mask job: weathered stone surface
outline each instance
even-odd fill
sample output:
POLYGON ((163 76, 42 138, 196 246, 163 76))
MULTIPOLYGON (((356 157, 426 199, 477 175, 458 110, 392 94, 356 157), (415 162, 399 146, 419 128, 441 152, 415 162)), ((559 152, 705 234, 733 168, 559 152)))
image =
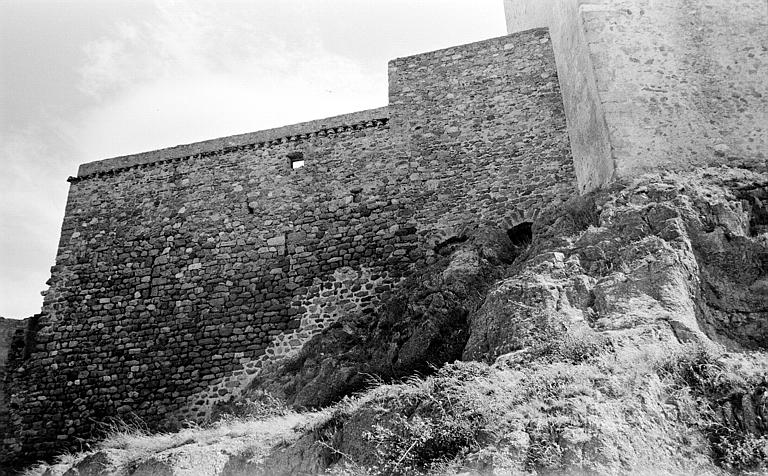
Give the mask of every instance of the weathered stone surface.
POLYGON ((566 207, 539 221, 534 244, 518 274, 497 284, 489 293, 481 309, 473 315, 464 358, 491 361, 500 355, 540 345, 565 329, 589 328, 622 338, 659 340, 685 343, 714 341, 733 351, 768 350, 768 295, 760 291, 768 276, 768 242, 765 235, 755 235, 753 230, 762 230, 762 202, 741 199, 768 191, 766 177, 742 169, 705 169, 696 173, 649 176, 625 188, 616 185, 611 193, 597 193, 600 218, 570 240, 562 240, 574 231, 572 216, 591 213, 566 207))
POLYGON ((134 470, 130 472, 130 476, 174 476, 173 462, 164 460, 160 458, 154 458, 154 457, 138 464, 134 470))
POLYGON ((549 27, 551 31, 577 174, 582 189, 589 190, 607 182, 614 176, 626 178, 661 169, 689 170, 693 167, 724 163, 765 171, 768 145, 768 84, 764 79, 768 71, 768 34, 768 10, 763 0, 702 1, 673 0, 657 3, 632 0, 505 0, 509 33, 537 27, 549 27))
POLYGON ((463 360, 483 360, 492 362, 501 355, 529 348, 554 339, 558 336, 581 327, 586 327, 591 312, 592 298, 590 292, 596 280, 581 273, 578 258, 564 262, 563 253, 550 253, 536 257, 537 263, 526 269, 522 275, 507 279, 496 285, 487 294, 480 310, 472 315, 469 332, 470 336, 463 352, 463 360))
POLYGON ((70 469, 65 472, 62 476, 108 476, 114 474, 117 470, 115 458, 110 451, 99 451, 86 457, 77 463, 70 469))

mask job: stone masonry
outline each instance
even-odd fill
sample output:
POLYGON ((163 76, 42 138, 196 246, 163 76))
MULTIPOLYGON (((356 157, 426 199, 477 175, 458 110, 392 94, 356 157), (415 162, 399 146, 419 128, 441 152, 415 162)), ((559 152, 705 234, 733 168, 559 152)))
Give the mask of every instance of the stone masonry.
POLYGON ((578 194, 551 41, 546 29, 535 29, 508 36, 391 61, 389 107, 302 124, 86 164, 72 181, 58 250, 42 312, 9 374, 12 419, 0 431, 3 444, 0 461, 26 461, 78 446, 81 441, 98 435, 98 423, 114 418, 139 419, 152 428, 161 428, 176 420, 205 418, 212 403, 232 397, 258 370, 262 361, 281 357, 297 348, 345 312, 371 312, 383 296, 414 270, 436 260, 435 247, 469 227, 490 223, 509 226, 534 219, 543 207, 560 203, 578 194), (305 166, 294 169, 292 163, 301 160, 305 166))
MULTIPOLYGON (((12 368, 13 364, 8 363, 10 355, 11 357, 13 345, 23 341, 24 329, 26 325, 26 321, 11 319, 7 319, 0 317, 0 429, 10 427, 12 417, 10 409, 11 405, 10 398, 10 393, 7 388, 10 382, 10 378, 7 374, 7 369, 12 368)), ((13 441, 6 441, 3 445, 13 444, 13 441)), ((0 466, 0 475, 3 475, 2 466, 0 466)), ((0 431, 0 436, 2 436, 2 431, 0 431)))

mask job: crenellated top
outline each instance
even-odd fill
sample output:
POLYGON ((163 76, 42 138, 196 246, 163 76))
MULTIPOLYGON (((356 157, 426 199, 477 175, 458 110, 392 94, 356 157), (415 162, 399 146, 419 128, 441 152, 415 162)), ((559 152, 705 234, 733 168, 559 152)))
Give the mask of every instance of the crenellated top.
POLYGON ((389 106, 347 114, 249 133, 231 136, 132 155, 123 156, 82 164, 76 177, 69 177, 67 181, 75 183, 92 177, 120 172, 141 166, 153 165, 194 158, 233 152, 239 150, 260 148, 322 136, 332 135, 340 132, 385 126, 389 121, 389 106))

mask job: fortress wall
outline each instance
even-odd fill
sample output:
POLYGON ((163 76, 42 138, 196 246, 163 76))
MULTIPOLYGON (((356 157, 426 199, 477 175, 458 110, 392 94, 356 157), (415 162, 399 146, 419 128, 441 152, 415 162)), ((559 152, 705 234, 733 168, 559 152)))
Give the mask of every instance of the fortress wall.
MULTIPOLYGON (((23 333, 24 326, 27 322, 22 320, 8 319, 0 317, 0 442, 6 438, 6 429, 10 427, 12 418, 9 386, 12 376, 7 375, 8 371, 13 371, 13 365, 9 365, 9 358, 14 341, 18 334, 23 333)), ((0 465, 0 475, 4 474, 0 465)))
POLYGON ((768 140, 768 110, 765 106, 768 40, 768 4, 762 0, 738 0, 730 3, 717 0, 692 1, 614 0, 505 0, 509 31, 536 26, 549 26, 552 33, 578 177, 582 189, 593 188, 588 181, 597 179, 597 184, 611 178, 614 167, 616 176, 627 177, 651 170, 685 168, 710 163, 727 163, 765 169, 768 140), (591 142, 599 146, 591 153, 583 145, 591 142))
POLYGON ((574 175, 550 38, 545 28, 510 36, 397 60, 390 62, 390 99, 392 124, 405 134, 416 167, 409 179, 421 189, 416 218, 418 222, 438 219, 446 235, 457 234, 457 227, 464 223, 480 220, 497 224, 533 218, 546 202, 556 204, 574 193, 574 175))
POLYGON ((150 428, 162 428, 170 419, 203 418, 212 404, 237 394, 265 360, 284 356, 347 312, 373 313, 381 298, 416 268, 435 261, 434 245, 482 222, 511 225, 534 218, 543 206, 559 203, 576 193, 551 47, 546 30, 536 30, 391 62, 390 106, 359 124, 255 143, 226 137, 215 143, 235 144, 216 151, 199 144, 89 165, 72 181, 58 255, 31 352, 13 383, 14 398, 21 400, 12 437, 4 444, 5 460, 12 445, 23 445, 19 458, 45 456, 94 434, 95 423, 112 417, 141 418, 150 428), (292 171, 287 156, 301 151, 306 166, 292 171))
MULTIPOLYGON (((400 236, 401 209, 375 200, 386 186, 375 182, 371 165, 381 162, 388 151, 388 127, 383 125, 258 148, 161 163, 72 182, 58 255, 36 340, 37 347, 14 389, 22 400, 36 402, 34 406, 23 405, 21 429, 35 436, 34 451, 50 451, 74 436, 88 436, 94 422, 117 416, 129 420, 137 416, 153 427, 172 413, 183 419, 190 399, 245 362, 262 357, 276 337, 300 327, 305 295, 320 293, 326 279, 342 266, 367 267, 372 272, 402 273, 408 264, 398 250, 409 246, 408 236, 400 236), (286 154, 304 150, 307 166, 292 171, 286 154), (365 185, 369 194, 364 202, 355 202, 351 189, 365 185)), ((363 289, 355 299, 371 303, 375 289, 363 289)), ((394 152, 387 159, 396 160, 394 152)))

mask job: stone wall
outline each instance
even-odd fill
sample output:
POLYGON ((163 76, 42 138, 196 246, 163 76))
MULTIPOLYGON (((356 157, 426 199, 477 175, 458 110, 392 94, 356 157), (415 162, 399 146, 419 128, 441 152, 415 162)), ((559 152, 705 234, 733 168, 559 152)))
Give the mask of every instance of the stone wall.
POLYGON ((290 353, 345 312, 370 313, 384 295, 415 269, 435 261, 434 246, 470 227, 487 222, 512 225, 533 219, 545 205, 561 203, 577 193, 551 44, 545 28, 390 62, 390 107, 310 123, 84 165, 71 184, 58 255, 29 357, 14 374, 13 394, 21 403, 4 448, 7 461, 12 444, 22 444, 18 459, 41 457, 74 445, 97 432, 96 421, 139 418, 154 429, 175 420, 204 418, 212 404, 235 395, 265 361, 290 353), (303 159, 305 166, 293 170, 291 160, 303 159))
MULTIPOLYGON (((390 99, 393 127, 404 136, 412 159, 408 181, 418 191, 415 218, 418 223, 429 223, 444 236, 458 234, 457 227, 480 220, 500 223, 513 212, 518 212, 518 221, 524 217, 532 219, 543 203, 554 202, 573 193, 573 171, 563 110, 549 36, 543 29, 497 40, 478 43, 396 60, 390 63, 390 99), (523 43, 520 38, 533 38, 523 43)), ((422 241, 430 237, 422 232, 422 241)))
POLYGON ((580 0, 505 0, 505 9, 508 31, 512 33, 539 27, 549 27, 555 53, 561 92, 565 110, 576 175, 581 192, 592 191, 611 181, 616 173, 609 131, 599 94, 591 55, 582 20, 580 0))
POLYGON ((671 161, 672 167, 687 169, 705 164, 728 163, 757 167, 765 171, 768 146, 768 80, 768 4, 763 0, 699 0, 653 1, 606 0, 584 11, 584 24, 596 71, 597 83, 615 151, 617 175, 630 176, 647 170, 666 167, 671 161))
POLYGON ((611 0, 505 0, 509 32, 544 26, 551 28, 577 173, 582 189, 588 190, 608 181, 614 176, 627 177, 658 169, 687 169, 705 164, 729 163, 734 165, 765 169, 768 144, 768 110, 765 99, 768 95, 768 55, 768 4, 763 0, 740 0, 729 2, 718 0, 689 1, 611 0))
MULTIPOLYGON (((15 443, 12 441, 2 441, 6 439, 5 429, 11 427, 11 421, 12 417, 10 409, 11 405, 11 394, 9 386, 12 376, 8 375, 8 369, 12 371, 13 365, 9 365, 9 359, 14 342, 18 341, 18 337, 23 337, 23 332, 26 322, 22 320, 11 319, 7 319, 0 317, 0 441, 4 446, 15 443)), ((5 474, 0 464, 0 476, 5 474)))

